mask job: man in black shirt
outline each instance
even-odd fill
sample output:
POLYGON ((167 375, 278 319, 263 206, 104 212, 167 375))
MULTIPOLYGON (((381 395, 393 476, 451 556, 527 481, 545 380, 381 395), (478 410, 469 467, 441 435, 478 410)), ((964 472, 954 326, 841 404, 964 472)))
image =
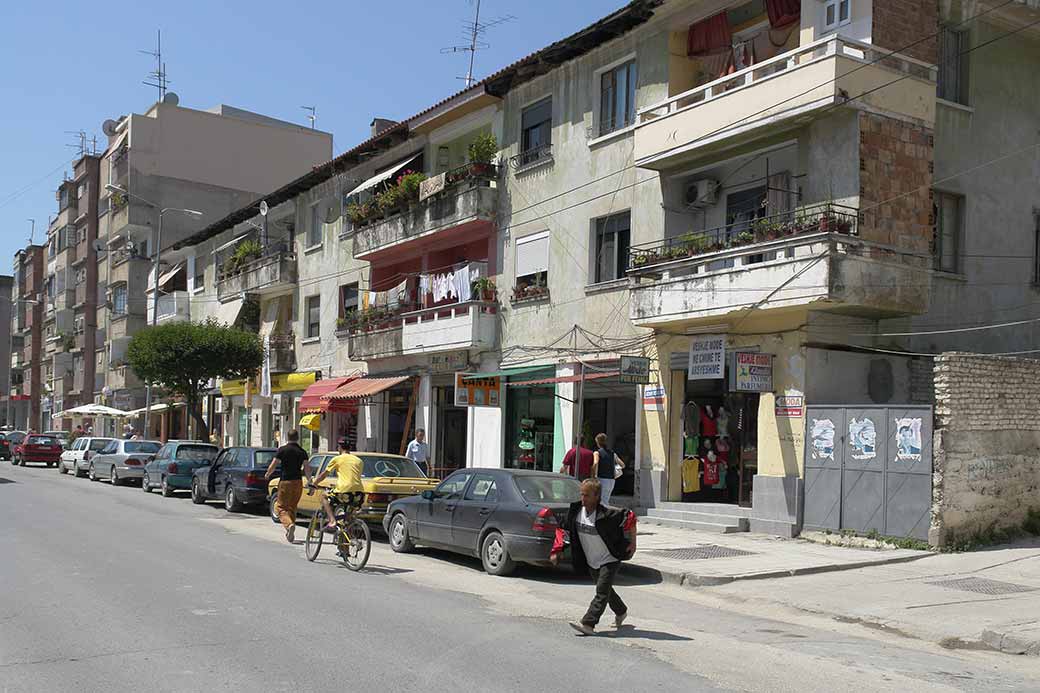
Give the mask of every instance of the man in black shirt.
POLYGON ((287 434, 288 443, 278 449, 264 477, 269 481, 280 463, 281 473, 277 492, 276 509, 278 517, 285 530, 286 538, 289 543, 294 543, 297 507, 302 494, 305 479, 309 485, 307 477, 307 467, 308 455, 299 444, 299 434, 297 430, 292 430, 287 434))

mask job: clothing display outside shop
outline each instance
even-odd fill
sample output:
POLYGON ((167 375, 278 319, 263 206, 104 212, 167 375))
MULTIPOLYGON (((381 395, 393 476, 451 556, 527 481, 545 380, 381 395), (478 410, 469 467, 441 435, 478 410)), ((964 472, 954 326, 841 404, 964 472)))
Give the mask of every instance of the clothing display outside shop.
POLYGON ((758 395, 725 393, 723 381, 700 380, 687 382, 687 393, 682 412, 682 423, 681 500, 685 502, 717 502, 750 505, 752 478, 757 469, 756 441, 757 427, 752 411, 757 411, 758 395))

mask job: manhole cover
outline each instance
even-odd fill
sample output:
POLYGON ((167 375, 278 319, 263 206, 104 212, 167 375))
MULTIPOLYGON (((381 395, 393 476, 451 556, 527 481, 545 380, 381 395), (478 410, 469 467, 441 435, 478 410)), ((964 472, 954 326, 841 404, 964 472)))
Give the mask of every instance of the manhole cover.
POLYGON ((674 560, 697 560, 755 555, 753 552, 716 545, 702 545, 693 547, 684 548, 652 550, 644 553, 674 560))
POLYGON ((968 577, 956 579, 932 582, 927 584, 956 590, 991 595, 1001 595, 1035 591, 1039 588, 976 577, 968 577))

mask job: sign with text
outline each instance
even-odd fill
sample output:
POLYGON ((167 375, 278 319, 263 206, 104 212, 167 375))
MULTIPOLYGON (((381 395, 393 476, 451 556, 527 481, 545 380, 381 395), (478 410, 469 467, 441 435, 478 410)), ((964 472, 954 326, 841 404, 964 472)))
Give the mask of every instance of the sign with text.
POLYGON ((501 377, 482 377, 474 373, 455 373, 455 406, 462 407, 481 406, 496 407, 500 406, 501 377))
POLYGON ((663 411, 665 402, 665 389, 663 385, 648 385, 643 388, 643 405, 644 411, 663 411))
POLYGON ((433 354, 429 356, 430 371, 433 373, 449 373, 458 371, 459 369, 467 367, 469 360, 467 351, 457 351, 440 354, 433 354))
POLYGON ((776 418, 801 418, 804 414, 804 396, 797 396, 785 395, 783 396, 776 396, 774 404, 774 410, 776 418))
POLYGON ((733 368, 731 374, 731 391, 740 392, 768 392, 773 390, 773 355, 754 352, 734 352, 733 357, 733 368))
POLYGON ((720 379, 724 377, 726 335, 711 334, 713 335, 700 335, 691 337, 688 364, 688 380, 711 379, 720 379))
POLYGON ((419 191, 419 201, 423 200, 443 190, 446 185, 446 173, 441 174, 428 178, 420 182, 419 191))
POLYGON ((622 383, 637 384, 649 384, 650 359, 646 357, 626 356, 621 356, 620 363, 619 381, 622 383))

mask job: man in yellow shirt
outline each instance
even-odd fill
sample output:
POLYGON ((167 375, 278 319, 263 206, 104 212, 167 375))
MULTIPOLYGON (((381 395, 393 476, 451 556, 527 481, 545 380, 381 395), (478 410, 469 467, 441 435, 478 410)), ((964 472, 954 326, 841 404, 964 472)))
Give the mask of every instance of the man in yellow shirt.
POLYGON ((364 491, 362 480, 362 474, 363 464, 360 458, 348 452, 348 442, 346 438, 339 438, 338 443, 338 455, 331 460, 312 483, 316 486, 330 474, 335 474, 336 485, 323 495, 322 502, 327 519, 326 530, 336 530, 335 516, 329 498, 330 494, 336 494, 341 502, 346 502, 353 505, 360 505, 364 491))

